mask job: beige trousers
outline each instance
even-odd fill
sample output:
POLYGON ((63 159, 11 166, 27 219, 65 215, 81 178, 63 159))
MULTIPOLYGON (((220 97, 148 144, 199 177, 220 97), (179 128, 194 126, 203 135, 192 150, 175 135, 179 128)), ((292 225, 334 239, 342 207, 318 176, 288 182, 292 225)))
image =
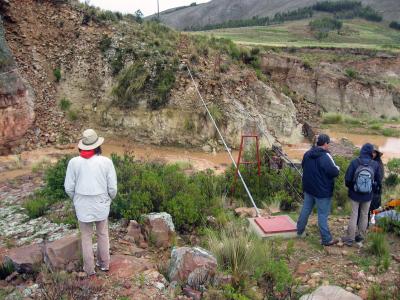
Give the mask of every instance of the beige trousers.
POLYGON ((83 262, 83 270, 89 275, 95 274, 95 268, 93 248, 92 242, 93 230, 93 224, 94 222, 96 226, 97 246, 97 262, 100 267, 108 270, 110 261, 109 246, 108 221, 106 218, 106 220, 93 222, 80 222, 79 220, 79 224, 81 235, 82 246, 83 262))
POLYGON ((366 231, 368 223, 368 213, 371 201, 365 202, 357 202, 353 200, 351 200, 352 207, 352 211, 347 232, 347 240, 352 241, 354 241, 356 235, 360 235, 363 239, 365 236, 366 231), (360 208, 360 213, 358 225, 357 224, 358 215, 359 211, 359 206, 360 208))

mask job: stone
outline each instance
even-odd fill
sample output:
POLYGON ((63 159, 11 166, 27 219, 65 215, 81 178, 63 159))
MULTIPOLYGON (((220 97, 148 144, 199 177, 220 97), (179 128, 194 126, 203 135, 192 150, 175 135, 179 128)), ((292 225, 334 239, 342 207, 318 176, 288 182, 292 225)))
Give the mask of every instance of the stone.
POLYGON ((60 270, 66 268, 70 262, 74 262, 79 260, 81 256, 81 241, 78 235, 72 234, 73 235, 66 236, 58 240, 52 242, 46 245, 44 259, 47 266, 52 270, 60 270))
MULTIPOLYGON (((199 247, 182 247, 178 248, 173 248, 171 253, 171 257, 169 269, 169 277, 170 281, 179 281, 187 283, 190 276, 192 282, 196 281, 194 277, 199 276, 203 277, 207 277, 207 279, 213 278, 216 272, 217 266, 217 261, 215 257, 209 252, 199 247)), ((203 280, 206 278, 199 278, 203 280)))
POLYGON ((184 295, 194 300, 201 300, 201 292, 194 290, 193 289, 189 287, 184 287, 182 291, 184 295))
POLYGON ((315 290, 315 291, 310 294, 303 295, 300 299, 301 300, 362 300, 360 297, 342 288, 337 286, 328 285, 326 286, 321 286, 315 290))
POLYGON ((7 262, 11 262, 14 266, 15 270, 21 273, 32 273, 39 266, 40 266, 43 261, 43 255, 42 246, 39 244, 31 244, 33 245, 24 246, 17 248, 11 249, 5 256, 4 260, 7 264, 7 262))
POLYGON ((303 275, 307 274, 311 267, 311 265, 307 263, 301 263, 303 264, 299 264, 296 270, 296 273, 299 275, 303 275))
POLYGON ((137 258, 133 256, 123 255, 111 255, 109 270, 108 274, 115 278, 131 278, 135 275, 146 270, 153 269, 153 265, 148 259, 142 258, 137 258))
POLYGON ((145 235, 147 242, 157 247, 164 247, 166 248, 171 246, 173 241, 173 237, 175 236, 175 230, 171 215, 162 211, 161 213, 153 213, 149 214, 144 217, 144 229, 145 235))
POLYGON ((214 286, 222 286, 231 285, 233 281, 232 275, 228 274, 221 273, 217 273, 214 277, 214 286))
POLYGON ((129 224, 127 228, 127 232, 126 237, 128 240, 132 240, 136 243, 139 244, 144 241, 144 235, 143 237, 141 226, 134 220, 130 220, 129 224))

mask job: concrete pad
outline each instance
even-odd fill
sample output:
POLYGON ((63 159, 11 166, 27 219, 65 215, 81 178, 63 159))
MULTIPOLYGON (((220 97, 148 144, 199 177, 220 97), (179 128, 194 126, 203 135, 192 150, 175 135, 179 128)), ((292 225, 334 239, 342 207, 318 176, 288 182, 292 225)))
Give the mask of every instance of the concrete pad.
POLYGON ((282 237, 287 238, 296 237, 297 233, 296 228, 296 224, 289 216, 285 215, 278 216, 264 217, 252 218, 248 218, 249 223, 250 225, 250 229, 256 233, 259 237, 263 238, 282 237))

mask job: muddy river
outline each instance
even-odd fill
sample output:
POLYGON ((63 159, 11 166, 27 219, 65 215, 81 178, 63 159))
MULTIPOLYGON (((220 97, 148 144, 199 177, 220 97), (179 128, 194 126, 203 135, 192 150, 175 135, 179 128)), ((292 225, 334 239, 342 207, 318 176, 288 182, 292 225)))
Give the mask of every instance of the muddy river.
MULTIPOLYGON (((202 151, 173 147, 156 146, 131 143, 124 140, 112 140, 108 139, 103 146, 103 153, 108 156, 112 153, 122 154, 127 151, 132 152, 136 158, 143 160, 158 160, 170 163, 179 163, 190 164, 194 169, 199 170, 213 169, 217 173, 222 173, 231 162, 227 153, 222 151, 217 153, 206 153, 202 151)), ((0 182, 31 173, 33 167, 41 162, 55 162, 60 155, 77 153, 76 145, 67 145, 61 149, 54 147, 43 148, 23 153, 19 155, 0 156, 0 182)), ((333 131, 327 131, 333 140, 338 140, 344 137, 348 139, 358 146, 368 142, 378 145, 384 154, 383 158, 386 162, 391 158, 395 157, 400 158, 400 139, 373 135, 346 134, 333 131)), ((298 141, 298 143, 284 146, 284 150, 291 159, 300 160, 305 152, 310 148, 310 144, 304 140, 298 141)), ((236 159, 238 154, 235 150, 232 155, 236 159)))
MULTIPOLYGON (((350 140, 355 146, 360 147, 364 144, 368 142, 378 146, 379 148, 384 154, 382 158, 385 163, 392 158, 400 158, 400 138, 396 138, 374 135, 364 135, 348 133, 343 133, 335 131, 329 130, 324 131, 330 136, 333 141, 338 141, 343 138, 350 140)), ((293 159, 301 160, 304 154, 310 147, 310 143, 305 139, 295 144, 287 145, 284 146, 284 151, 293 159)))

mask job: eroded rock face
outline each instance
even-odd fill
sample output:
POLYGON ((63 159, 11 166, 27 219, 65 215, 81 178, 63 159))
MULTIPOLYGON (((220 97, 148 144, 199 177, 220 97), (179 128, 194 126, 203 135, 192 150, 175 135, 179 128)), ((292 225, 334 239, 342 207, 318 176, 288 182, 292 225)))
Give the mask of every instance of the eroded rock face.
MULTIPOLYGON (((218 107, 222 116, 217 122, 222 134, 230 146, 237 148, 240 144, 240 137, 242 133, 255 129, 258 134, 263 137, 262 143, 269 145, 269 140, 274 140, 274 136, 283 140, 288 139, 297 131, 296 109, 291 99, 283 94, 277 92, 272 88, 258 79, 250 70, 236 70, 232 68, 229 74, 223 74, 219 83, 210 80, 209 70, 203 70, 204 74, 202 78, 196 82, 200 87, 200 92, 209 106, 218 107)), ((205 113, 196 90, 192 82, 185 78, 186 74, 182 73, 176 87, 171 93, 171 97, 168 106, 165 108, 153 111, 144 109, 139 109, 128 111, 123 111, 113 107, 106 110, 102 115, 101 122, 111 128, 118 128, 128 134, 133 139, 161 145, 180 145, 198 147, 206 147, 210 151, 221 145, 209 143, 213 140, 219 140, 218 135, 210 119, 205 113)), ((99 110, 105 109, 99 105, 99 110)))
POLYGON ((173 248, 171 255, 171 260, 169 270, 169 277, 170 281, 179 281, 191 284, 193 287, 203 283, 198 280, 205 281, 211 278, 215 275, 217 267, 217 260, 211 253, 199 247, 182 247, 178 248, 173 248))
POLYGON ((41 244, 33 244, 31 245, 25 246, 17 248, 11 249, 4 259, 5 262, 11 262, 14 266, 15 270, 21 273, 31 273, 40 266, 43 260, 43 252, 41 244))
POLYGON ((60 270, 64 269, 69 263, 79 261, 81 254, 81 246, 80 239, 78 235, 73 234, 62 238, 56 241, 50 243, 46 246, 44 258, 45 262, 51 270, 60 270))
POLYGON ((282 56, 277 54, 269 53, 262 58, 262 67, 264 72, 274 80, 282 84, 286 84, 289 88, 305 98, 309 101, 318 105, 326 112, 334 112, 348 114, 367 114, 377 118, 383 115, 390 117, 400 116, 400 107, 398 104, 398 96, 396 92, 392 91, 382 84, 377 83, 355 78, 350 78, 344 74, 345 70, 338 65, 327 63, 320 63, 317 67, 313 68, 305 66, 303 62, 294 58, 282 56))
POLYGON ((0 108, 0 154, 7 153, 10 148, 22 137, 31 126, 35 118, 34 107, 34 96, 32 90, 19 74, 5 40, 3 26, 0 20, 0 108))
POLYGON ((175 230, 171 215, 162 211, 161 213, 152 213, 145 216, 144 223, 144 230, 146 239, 149 243, 153 243, 157 247, 170 247, 172 244, 173 237, 175 234, 175 230))

